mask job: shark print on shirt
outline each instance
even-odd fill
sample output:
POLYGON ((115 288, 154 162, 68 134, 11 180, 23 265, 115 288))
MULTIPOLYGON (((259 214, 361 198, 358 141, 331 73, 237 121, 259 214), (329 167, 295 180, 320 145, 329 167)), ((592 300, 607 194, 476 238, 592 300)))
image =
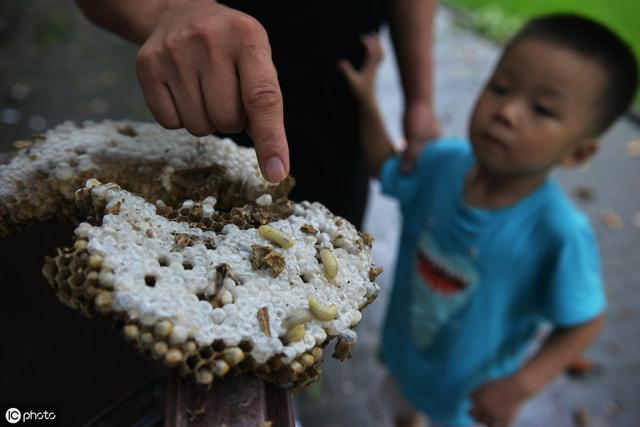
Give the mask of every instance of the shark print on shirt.
POLYGON ((416 251, 415 272, 412 285, 412 292, 413 296, 410 310, 412 335, 418 349, 423 351, 427 349, 442 326, 448 322, 454 314, 464 307, 477 288, 478 276, 477 270, 468 258, 459 254, 443 252, 427 229, 418 238, 416 251))

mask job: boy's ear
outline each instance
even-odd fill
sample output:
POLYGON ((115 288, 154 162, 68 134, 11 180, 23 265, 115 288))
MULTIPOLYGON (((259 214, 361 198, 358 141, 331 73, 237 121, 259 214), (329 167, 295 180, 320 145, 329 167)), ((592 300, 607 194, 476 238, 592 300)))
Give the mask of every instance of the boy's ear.
POLYGON ((580 144, 568 153, 559 163, 564 167, 576 167, 582 165, 587 161, 592 158, 599 148, 599 140, 594 138, 593 139, 589 139, 580 144))

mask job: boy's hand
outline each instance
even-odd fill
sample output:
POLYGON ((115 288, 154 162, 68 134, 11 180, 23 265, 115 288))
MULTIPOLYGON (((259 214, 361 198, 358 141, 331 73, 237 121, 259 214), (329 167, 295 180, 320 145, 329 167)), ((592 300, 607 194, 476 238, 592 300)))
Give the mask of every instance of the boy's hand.
POLYGON ((487 383, 479 388, 471 395, 472 405, 470 415, 479 422, 492 427, 506 427, 514 419, 521 404, 528 398, 536 393, 556 375, 564 370, 569 363, 580 355, 593 340, 602 328, 604 320, 603 314, 599 314, 593 319, 578 325, 560 328, 556 328, 546 340, 538 351, 527 363, 514 374, 508 377, 487 383))
POLYGON ((211 0, 175 0, 168 3, 139 51, 136 64, 138 77, 148 106, 158 122, 168 128, 184 127, 194 135, 203 136, 216 130, 227 133, 232 133, 247 130, 253 140, 263 176, 272 183, 284 179, 289 170, 288 146, 284 128, 282 96, 275 67, 271 58, 271 49, 266 31, 259 22, 250 16, 211 0))
POLYGON ((374 176, 379 176, 382 166, 387 159, 394 154, 394 150, 386 131, 375 97, 375 80, 377 68, 383 57, 383 50, 377 33, 360 36, 365 49, 365 57, 361 68, 357 71, 349 61, 343 60, 337 64, 344 74, 345 78, 357 101, 360 140, 369 171, 374 176))
POLYGON ((384 55, 383 49, 378 35, 375 33, 361 36, 361 41, 365 48, 365 57, 361 68, 357 71, 348 60, 339 60, 338 65, 344 74, 349 85, 355 96, 361 101, 373 99, 375 94, 375 79, 378 66, 384 55))
POLYGON ((470 415, 478 422, 491 427, 508 427, 514 419, 522 403, 528 398, 528 394, 525 390, 525 388, 515 376, 511 376, 505 378, 489 382, 476 390, 471 396, 473 405, 470 411, 470 415))

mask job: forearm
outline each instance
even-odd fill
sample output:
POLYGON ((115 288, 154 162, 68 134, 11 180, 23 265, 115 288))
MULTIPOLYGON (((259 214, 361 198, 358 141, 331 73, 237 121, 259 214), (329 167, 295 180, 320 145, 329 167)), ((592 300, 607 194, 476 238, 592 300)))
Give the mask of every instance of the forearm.
POLYGON ((369 172, 374 176, 379 176, 382 166, 387 159, 394 154, 394 150, 390 138, 387 133, 379 110, 377 104, 374 99, 370 98, 360 102, 359 109, 359 130, 363 152, 364 152, 369 172))
POLYGON ((592 343, 602 328, 604 317, 601 315, 586 323, 575 327, 557 329, 551 334, 534 357, 529 360, 521 370, 516 373, 516 378, 523 387, 527 395, 531 396, 540 390, 558 374, 563 370, 592 343))
POLYGON ((172 3, 193 1, 191 0, 97 0, 75 0, 86 16, 95 24, 138 44, 142 44, 148 37, 155 26, 161 13, 172 3))
POLYGON ((432 46, 434 17, 437 0, 396 0, 392 2, 390 14, 390 27, 405 96, 405 104, 410 105, 417 102, 432 105, 433 93, 432 87, 433 73, 432 46))

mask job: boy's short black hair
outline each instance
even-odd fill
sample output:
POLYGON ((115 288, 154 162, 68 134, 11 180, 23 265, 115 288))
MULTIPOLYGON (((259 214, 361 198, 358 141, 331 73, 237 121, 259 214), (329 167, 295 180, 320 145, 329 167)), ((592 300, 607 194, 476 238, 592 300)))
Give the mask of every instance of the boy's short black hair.
POLYGON ((585 17, 574 14, 561 13, 546 15, 532 19, 522 28, 508 44, 507 49, 523 39, 534 38, 549 42, 576 52, 597 62, 606 73, 608 80, 606 90, 602 97, 599 119, 595 131, 600 133, 609 127, 616 119, 627 111, 633 101, 638 83, 638 66, 631 48, 615 33, 600 23, 585 17))

